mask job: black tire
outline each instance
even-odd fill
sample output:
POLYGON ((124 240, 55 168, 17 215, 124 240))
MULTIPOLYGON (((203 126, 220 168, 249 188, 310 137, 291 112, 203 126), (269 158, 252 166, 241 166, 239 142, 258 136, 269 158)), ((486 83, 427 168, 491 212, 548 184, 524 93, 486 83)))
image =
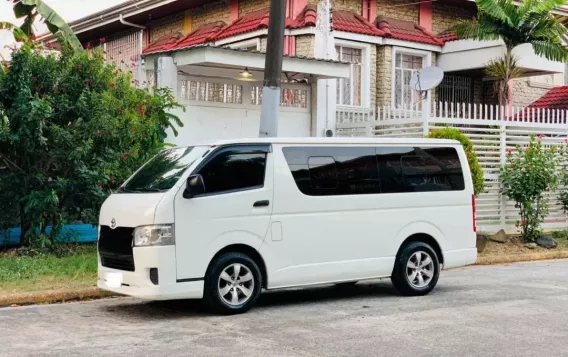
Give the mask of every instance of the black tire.
MULTIPOLYGON (((213 260, 205 277, 204 288, 204 299, 207 304, 214 312, 222 314, 234 314, 243 313, 249 310, 254 304, 260 295, 263 283, 260 270, 255 262, 246 254, 229 252, 221 255, 213 260), (221 275, 226 269, 233 270, 233 275, 229 274, 234 278, 234 268, 229 268, 235 264, 239 264, 245 267, 252 274, 253 284, 252 289, 247 289, 252 292, 247 300, 239 304, 229 304, 221 295, 220 285, 226 282, 221 280, 221 275)), ((245 297, 242 289, 238 286, 233 288, 239 297, 245 297)), ((232 295, 233 289, 228 294, 232 295)), ((238 279, 234 281, 238 284, 238 279)), ((225 284, 225 287, 229 284, 225 284)))
POLYGON ((433 248, 428 244, 421 242, 411 242, 404 245, 399 252, 397 256, 391 278, 393 285, 402 295, 409 296, 420 296, 425 295, 431 292, 438 282, 440 271, 439 259, 433 248), (417 252, 425 253, 430 257, 433 264, 430 270, 425 268, 426 272, 419 272, 415 277, 415 283, 411 282, 408 273, 412 273, 412 269, 407 267, 408 261, 412 258, 411 264, 415 264, 417 252), (424 279, 426 273, 432 273, 431 280, 424 286, 418 286, 418 274, 424 279))
POLYGON ((357 281, 350 281, 352 282, 347 282, 337 283, 334 285, 338 288, 349 288, 354 286, 359 282, 357 281))

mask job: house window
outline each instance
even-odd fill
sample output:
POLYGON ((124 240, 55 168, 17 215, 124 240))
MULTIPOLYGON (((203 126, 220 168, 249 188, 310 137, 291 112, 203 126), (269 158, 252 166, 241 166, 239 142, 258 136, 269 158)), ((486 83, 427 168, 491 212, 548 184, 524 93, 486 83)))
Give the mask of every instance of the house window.
POLYGON ((362 106, 362 78, 363 56, 363 50, 361 49, 342 46, 336 46, 337 57, 339 60, 351 63, 351 69, 350 78, 342 78, 337 81, 337 105, 362 106))
MULTIPOLYGON (((304 89, 286 88, 281 88, 281 101, 280 103, 281 107, 296 108, 308 108, 308 91, 304 89)), ((263 87, 257 86, 251 86, 251 104, 256 105, 262 105, 262 95, 263 87)))
POLYGON ((213 102, 222 103, 242 104, 242 98, 243 86, 235 84, 228 84, 212 82, 189 80, 182 80, 180 84, 180 98, 191 101, 213 102))
POLYGON ((396 53, 395 57, 394 76, 394 104, 397 109, 421 109, 422 100, 419 92, 411 88, 410 81, 412 74, 423 68, 424 61, 424 57, 422 56, 400 53, 396 53))
POLYGON ((444 76, 443 80, 438 88, 438 102, 457 103, 473 103, 473 95, 472 78, 468 77, 456 76, 444 76))

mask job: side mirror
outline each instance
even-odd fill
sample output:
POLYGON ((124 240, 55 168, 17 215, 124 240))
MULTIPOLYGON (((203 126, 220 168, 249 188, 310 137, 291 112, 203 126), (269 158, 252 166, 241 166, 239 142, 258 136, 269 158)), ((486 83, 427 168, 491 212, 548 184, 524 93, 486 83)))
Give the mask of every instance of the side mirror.
POLYGON ((183 193, 183 198, 190 199, 194 197, 205 193, 205 184, 202 176, 198 174, 196 175, 191 175, 187 180, 186 187, 183 193))

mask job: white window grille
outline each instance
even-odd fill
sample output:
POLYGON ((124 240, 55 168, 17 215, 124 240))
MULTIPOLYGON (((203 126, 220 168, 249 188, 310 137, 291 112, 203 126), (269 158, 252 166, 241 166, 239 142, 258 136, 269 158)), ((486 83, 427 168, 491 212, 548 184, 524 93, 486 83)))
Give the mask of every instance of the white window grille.
POLYGON ((109 41, 105 44, 106 58, 106 62, 113 63, 124 72, 131 72, 134 80, 138 79, 138 68, 141 51, 140 44, 140 32, 135 32, 109 41))
MULTIPOLYGON (((304 89, 288 88, 281 88, 281 101, 280 105, 283 107, 296 108, 308 108, 308 90, 304 89)), ((251 104, 256 105, 262 105, 262 92, 263 88, 259 86, 251 86, 251 104)))
POLYGON ((421 109, 422 103, 422 99, 420 93, 412 89, 410 85, 410 81, 412 74, 416 72, 422 68, 424 63, 424 57, 422 56, 411 55, 402 53, 397 53, 395 57, 394 75, 395 79, 394 98, 394 104, 397 109, 421 109))
POLYGON ((236 84, 230 84, 191 80, 182 80, 180 86, 180 98, 191 101, 196 101, 224 103, 242 104, 242 100, 243 86, 236 84))
POLYGON ((438 88, 438 101, 442 102, 455 103, 473 103, 473 99, 472 78, 468 77, 458 76, 445 76, 443 80, 438 88))
POLYGON ((362 106, 362 61, 363 53, 362 49, 353 48, 342 46, 336 46, 336 52, 339 60, 351 63, 351 67, 350 78, 342 78, 337 81, 337 104, 341 105, 358 106, 362 106))

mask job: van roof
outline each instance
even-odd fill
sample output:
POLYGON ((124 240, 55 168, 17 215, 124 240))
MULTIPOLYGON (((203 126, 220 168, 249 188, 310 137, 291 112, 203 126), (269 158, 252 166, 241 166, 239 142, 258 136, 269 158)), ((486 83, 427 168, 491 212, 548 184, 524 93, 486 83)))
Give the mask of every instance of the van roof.
POLYGON ((200 143, 199 145, 218 146, 232 144, 254 144, 258 143, 267 144, 302 144, 306 145, 315 144, 362 145, 367 144, 408 144, 421 145, 425 144, 430 145, 457 145, 461 144, 457 140, 439 139, 411 138, 370 138, 348 137, 278 137, 274 138, 250 138, 219 140, 200 143))

